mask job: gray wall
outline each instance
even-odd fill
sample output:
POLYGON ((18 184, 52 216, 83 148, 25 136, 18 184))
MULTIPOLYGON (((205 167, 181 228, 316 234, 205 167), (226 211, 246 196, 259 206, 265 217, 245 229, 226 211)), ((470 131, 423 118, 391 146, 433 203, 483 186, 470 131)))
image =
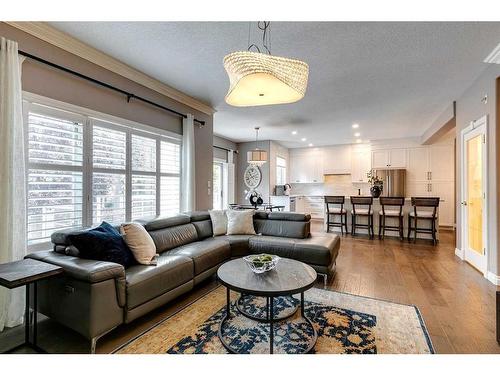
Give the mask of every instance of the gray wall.
MULTIPOLYGON (((238 150, 238 147, 236 143, 232 141, 222 137, 214 135, 213 138, 213 146, 217 146, 236 151, 238 150)), ((226 151, 220 149, 214 148, 214 158, 218 157, 219 158, 226 158, 226 151)), ((237 164, 237 161, 238 155, 234 152, 233 157, 234 164, 237 164)))
MULTIPOLYGON (((198 119, 206 121, 204 128, 195 127, 196 198, 196 209, 209 209, 212 205, 212 195, 208 193, 207 183, 212 180, 212 167, 213 149, 212 145, 213 127, 213 116, 207 115, 116 74, 79 57, 54 46, 0 21, 0 36, 19 42, 19 49, 118 87, 122 89, 147 98, 183 113, 191 113, 198 119)), ((181 134, 182 130, 182 123, 180 118, 172 115, 163 110, 132 100, 128 104, 124 96, 44 65, 27 59, 23 64, 22 79, 23 90, 112 115, 181 134)))
MULTIPOLYGON (((247 152, 257 147, 268 152, 268 159, 270 155, 270 141, 259 141, 257 142, 245 142, 237 144, 239 153, 238 161, 236 165, 236 202, 240 204, 250 203, 245 198, 245 190, 248 189, 244 183, 243 177, 245 170, 248 165, 246 157, 247 156, 247 152)), ((269 202, 270 171, 270 164, 268 160, 260 169, 262 174, 262 180, 260 184, 256 189, 262 196, 264 202, 269 202)))
POLYGON ((498 99, 497 82, 500 75, 500 65, 490 65, 479 78, 464 93, 457 101, 456 132, 457 145, 456 150, 456 197, 457 231, 456 236, 457 248, 462 249, 461 234, 462 223, 460 215, 461 207, 461 154, 460 146, 461 138, 461 131, 473 121, 485 115, 488 115, 488 180, 488 212, 489 224, 488 247, 489 254, 488 261, 488 270, 498 276, 500 268, 500 259, 498 255, 498 249, 500 248, 498 214, 500 201, 498 199, 500 176, 497 170, 499 159, 497 144, 500 139, 498 112, 498 99), (480 101, 486 93, 489 101, 485 104, 480 101))

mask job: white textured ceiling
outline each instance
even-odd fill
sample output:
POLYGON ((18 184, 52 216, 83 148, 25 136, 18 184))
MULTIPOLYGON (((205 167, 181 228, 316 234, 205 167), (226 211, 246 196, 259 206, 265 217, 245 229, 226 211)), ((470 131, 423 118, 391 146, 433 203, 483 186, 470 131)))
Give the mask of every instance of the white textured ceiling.
MULTIPOLYGON (((214 119, 214 130, 216 134, 238 141, 254 140, 254 126, 261 126, 260 138, 276 140, 289 147, 306 146, 299 138, 305 137, 316 146, 354 142, 352 123, 359 123, 362 140, 372 140, 420 136, 452 101, 456 99, 487 66, 482 61, 500 41, 500 23, 353 23, 331 22, 272 22, 272 54, 300 59, 309 63, 310 70, 308 90, 304 99, 297 103, 265 107, 239 108, 229 106, 223 101, 229 82, 222 65, 223 55, 236 50, 246 50, 248 38, 248 22, 54 22, 53 26, 173 87, 210 104, 217 110, 214 119), (293 137, 291 130, 295 130, 299 133, 293 137)), ((252 41, 257 43, 260 37, 253 22, 252 41)))

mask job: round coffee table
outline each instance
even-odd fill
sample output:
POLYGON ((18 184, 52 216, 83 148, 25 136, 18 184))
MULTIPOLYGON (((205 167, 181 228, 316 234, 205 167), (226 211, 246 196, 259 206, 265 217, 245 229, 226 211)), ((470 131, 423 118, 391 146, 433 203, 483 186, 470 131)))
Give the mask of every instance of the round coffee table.
POLYGON ((226 262, 217 270, 217 276, 222 285, 226 286, 226 313, 219 326, 218 334, 222 344, 231 353, 239 353, 224 340, 223 330, 224 324, 231 318, 230 299, 230 290, 235 291, 241 294, 236 303, 238 311, 248 318, 258 322, 270 323, 269 332, 270 354, 274 352, 274 323, 292 316, 296 312, 298 307, 294 306, 286 312, 280 316, 275 316, 275 298, 287 298, 293 302, 292 296, 300 293, 300 308, 301 316, 311 328, 313 333, 309 344, 304 353, 309 352, 315 345, 317 338, 317 334, 312 323, 309 318, 305 316, 304 305, 304 292, 313 287, 317 278, 317 273, 312 267, 296 260, 281 258, 276 268, 270 271, 260 274, 253 273, 244 260, 240 258, 226 262), (252 314, 245 311, 242 304, 249 297, 266 297, 266 305, 264 314, 252 314))

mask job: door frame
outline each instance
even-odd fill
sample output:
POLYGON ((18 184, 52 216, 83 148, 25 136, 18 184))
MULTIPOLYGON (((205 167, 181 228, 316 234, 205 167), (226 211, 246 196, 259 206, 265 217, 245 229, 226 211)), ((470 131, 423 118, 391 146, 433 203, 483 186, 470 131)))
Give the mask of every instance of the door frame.
MULTIPOLYGON (((460 145, 461 153, 461 162, 460 164, 461 178, 460 184, 461 188, 460 205, 461 225, 461 241, 460 258, 466 261, 466 247, 468 242, 467 233, 467 226, 465 221, 466 217, 466 207, 462 204, 466 199, 465 195, 467 182, 466 179, 466 148, 465 139, 466 135, 484 125, 483 136, 483 161, 483 174, 484 178, 483 189, 484 198, 483 217, 483 239, 485 263, 483 269, 478 270, 483 273, 484 277, 487 278, 488 272, 489 245, 488 242, 489 235, 488 208, 488 184, 489 180, 488 171, 488 116, 486 115, 476 120, 471 122, 468 126, 461 131, 460 145)), ((470 264, 476 268, 477 267, 468 262, 470 264)))

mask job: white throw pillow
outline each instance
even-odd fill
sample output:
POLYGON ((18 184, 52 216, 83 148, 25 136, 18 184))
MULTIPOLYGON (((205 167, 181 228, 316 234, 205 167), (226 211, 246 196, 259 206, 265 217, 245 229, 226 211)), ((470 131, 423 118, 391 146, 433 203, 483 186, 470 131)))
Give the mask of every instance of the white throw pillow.
POLYGON ((158 256, 156 253, 156 247, 154 241, 146 230, 141 224, 135 223, 126 223, 121 225, 120 231, 126 243, 132 252, 137 262, 144 265, 156 265, 158 256))
POLYGON ((256 234, 254 227, 253 220, 254 210, 227 210, 226 214, 228 223, 227 230, 227 235, 242 234, 256 234))
POLYGON ((225 235, 227 231, 227 225, 228 223, 226 214, 226 210, 209 210, 209 212, 212 224, 213 236, 225 235))

